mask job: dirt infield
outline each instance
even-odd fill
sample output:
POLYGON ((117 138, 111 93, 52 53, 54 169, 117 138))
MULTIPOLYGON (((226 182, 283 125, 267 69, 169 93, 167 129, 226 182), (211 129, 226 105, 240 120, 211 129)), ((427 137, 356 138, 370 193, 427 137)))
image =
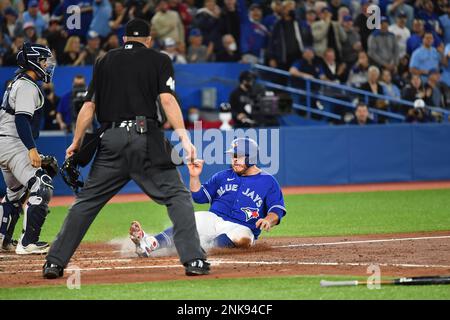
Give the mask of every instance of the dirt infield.
MULTIPOLYGON (((300 275, 317 275, 326 274, 367 276, 367 267, 372 264, 380 264, 382 276, 450 275, 450 231, 407 234, 394 234, 334 237, 296 238, 283 238, 261 239, 256 246, 249 250, 230 249, 210 251, 209 258, 213 265, 211 274, 200 279, 300 275)), ((125 248, 119 244, 84 244, 79 249, 69 265, 65 277, 57 280, 43 280, 41 274, 41 270, 44 260, 44 256, 18 256, 12 253, 0 252, 0 287, 36 286, 47 285, 64 285, 73 268, 80 268, 82 284, 105 283, 122 283, 185 279, 184 271, 175 255, 150 258, 135 258, 130 247, 125 248)))

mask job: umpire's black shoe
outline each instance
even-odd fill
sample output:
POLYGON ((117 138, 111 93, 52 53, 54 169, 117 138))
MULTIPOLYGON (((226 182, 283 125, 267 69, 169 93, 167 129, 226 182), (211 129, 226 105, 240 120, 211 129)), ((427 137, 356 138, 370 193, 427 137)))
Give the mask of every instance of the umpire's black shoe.
POLYGON ((203 259, 196 259, 188 262, 184 264, 185 268, 185 272, 187 276, 208 275, 210 270, 210 263, 203 259))
POLYGON ((46 262, 43 267, 43 277, 47 279, 55 279, 63 276, 64 272, 64 268, 62 266, 48 262, 46 262))

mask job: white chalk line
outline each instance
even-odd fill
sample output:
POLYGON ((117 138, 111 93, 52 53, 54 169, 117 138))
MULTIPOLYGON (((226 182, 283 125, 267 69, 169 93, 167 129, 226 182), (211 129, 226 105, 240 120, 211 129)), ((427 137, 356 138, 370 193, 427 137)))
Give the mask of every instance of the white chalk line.
POLYGON ((291 248, 300 247, 319 246, 323 246, 346 245, 351 244, 374 243, 391 242, 406 241, 416 241, 421 240, 444 239, 450 239, 450 236, 430 236, 428 237, 420 237, 402 238, 380 239, 366 240, 346 241, 332 242, 318 243, 296 244, 272 246, 272 248, 291 248))
MULTIPOLYGON (((375 263, 356 263, 334 262, 315 262, 293 261, 241 261, 225 260, 219 259, 221 260, 209 260, 213 266, 220 266, 221 264, 254 265, 293 265, 316 266, 368 266, 375 263)), ((96 267, 82 268, 74 269, 70 267, 65 271, 72 272, 75 270, 81 271, 98 271, 121 270, 158 269, 177 268, 182 268, 182 266, 178 264, 175 265, 155 265, 133 266, 96 267)), ((377 265, 384 267, 420 268, 440 268, 450 269, 450 265, 415 264, 385 263, 377 263, 377 265)), ((42 268, 37 270, 31 270, 7 271, 0 271, 0 274, 17 273, 35 273, 42 272, 42 268)))

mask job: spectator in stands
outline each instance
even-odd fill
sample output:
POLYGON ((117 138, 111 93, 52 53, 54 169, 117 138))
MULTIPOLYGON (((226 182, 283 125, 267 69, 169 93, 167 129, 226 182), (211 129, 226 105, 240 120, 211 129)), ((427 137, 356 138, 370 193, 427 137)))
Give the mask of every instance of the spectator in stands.
POLYGON ((296 17, 301 21, 306 20, 306 16, 309 11, 314 11, 315 13, 315 4, 316 0, 303 0, 305 1, 300 1, 298 2, 298 6, 296 12, 296 17))
POLYGON ((30 0, 28 3, 28 7, 27 11, 23 13, 23 20, 24 24, 31 22, 33 23, 36 29, 37 36, 41 36, 43 32, 47 27, 47 23, 42 16, 42 14, 40 13, 38 8, 39 4, 37 0, 30 0))
POLYGON ((206 46, 202 44, 202 35, 200 29, 195 28, 190 31, 189 38, 189 45, 186 58, 189 63, 199 63, 206 62, 209 60, 211 53, 206 46))
POLYGON ((198 8, 196 4, 197 0, 184 0, 185 5, 186 3, 187 9, 188 11, 191 16, 191 17, 195 17, 197 14, 198 8))
POLYGON ((317 15, 315 10, 310 10, 306 12, 306 19, 300 21, 300 26, 301 36, 303 43, 304 47, 312 47, 314 43, 314 40, 312 32, 312 27, 313 23, 317 21, 317 15))
POLYGON ((450 42, 450 4, 447 3, 445 7, 445 11, 444 14, 439 17, 439 20, 442 27, 443 33, 443 39, 445 44, 449 44, 450 42))
POLYGON ((103 46, 103 50, 104 52, 108 52, 110 50, 115 49, 120 47, 120 43, 118 37, 115 33, 111 32, 107 37, 105 42, 103 46))
POLYGON ((338 22, 332 20, 332 14, 329 7, 324 7, 321 11, 320 20, 313 23, 312 28, 312 33, 314 41, 314 45, 313 46, 315 51, 318 56, 324 56, 325 52, 328 48, 333 48, 339 61, 341 57, 342 44, 346 41, 346 34, 344 30, 338 22))
POLYGON ((79 110, 74 110, 74 107, 82 108, 81 107, 78 102, 76 107, 74 104, 74 100, 78 97, 78 93, 85 91, 87 88, 85 79, 83 75, 76 75, 73 80, 72 85, 71 91, 62 96, 59 103, 57 107, 56 119, 59 126, 60 130, 67 132, 71 132, 73 128, 72 127, 75 123, 79 110))
POLYGON ((363 83, 367 82, 368 76, 369 63, 369 59, 366 52, 362 51, 358 53, 358 59, 357 61, 350 70, 350 72, 348 78, 347 84, 354 87, 359 88, 363 83))
POLYGON ((200 110, 196 107, 192 106, 188 108, 187 114, 187 118, 185 121, 185 125, 186 129, 191 130, 189 129, 194 129, 195 122, 200 121, 201 121, 200 116, 200 110))
POLYGON ((80 40, 85 41, 85 37, 89 29, 91 23, 92 17, 92 0, 62 0, 60 5, 54 10, 53 15, 57 17, 62 21, 66 28, 66 31, 69 37, 74 35, 79 37, 80 40), (73 15, 74 11, 68 8, 72 6, 79 6, 81 15, 80 20, 80 28, 76 27, 67 22, 74 22, 73 15))
POLYGON ((101 39, 105 39, 111 31, 111 26, 110 28, 109 22, 112 16, 112 8, 111 4, 109 0, 94 0, 92 5, 93 11, 93 17, 89 29, 97 33, 101 38, 101 39))
POLYGON ((80 38, 77 36, 70 36, 67 40, 62 57, 60 63, 62 65, 71 65, 75 66, 80 65, 82 61, 82 57, 80 57, 81 50, 80 45, 80 38))
POLYGON ((349 123, 349 124, 354 125, 360 125, 362 126, 370 124, 374 124, 373 120, 371 120, 369 116, 370 116, 368 106, 364 103, 359 101, 355 109, 355 116, 349 123))
POLYGON ((361 38, 361 42, 364 50, 367 51, 368 47, 367 46, 367 42, 369 37, 373 30, 368 27, 368 23, 367 23, 369 15, 368 11, 367 10, 371 3, 367 0, 361 0, 361 13, 356 17, 354 25, 355 24, 356 29, 359 33, 361 38))
POLYGON ((389 26, 388 30, 393 34, 394 34, 396 39, 398 50, 398 55, 397 60, 400 61, 398 60, 407 54, 406 47, 407 41, 411 35, 410 31, 406 26, 407 16, 405 12, 401 11, 400 11, 396 19, 396 23, 389 26))
POLYGON ((322 72, 320 65, 320 60, 315 55, 313 48, 307 47, 303 50, 302 58, 294 62, 290 68, 289 71, 292 76, 297 77, 315 79, 319 78, 322 72))
MULTIPOLYGON (((383 95, 383 88, 379 81, 380 75, 380 71, 378 67, 374 66, 370 66, 368 73, 368 81, 361 85, 361 90, 367 91, 373 94, 383 95)), ((373 97, 369 97, 369 106, 379 109, 386 109, 387 105, 385 100, 373 97)))
POLYGON ((241 127, 251 127, 254 122, 251 118, 251 110, 254 103, 253 96, 252 92, 255 79, 254 75, 250 71, 245 71, 240 74, 239 79, 239 86, 230 94, 229 101, 231 107, 232 117, 234 122, 234 126, 238 128, 241 127))
POLYGON ((346 40, 342 44, 342 60, 347 66, 347 68, 351 68, 358 59, 358 53, 362 50, 362 46, 359 33, 355 29, 353 26, 353 20, 350 15, 346 15, 341 23, 344 31, 346 34, 346 40))
POLYGON ((250 6, 248 11, 244 0, 239 0, 240 15, 241 23, 241 34, 240 45, 242 56, 242 61, 245 63, 263 63, 263 59, 265 54, 265 50, 267 46, 269 37, 269 33, 266 27, 261 22, 263 16, 262 13, 262 9, 260 5, 255 3, 250 6))
POLYGON ((443 67, 443 72, 441 76, 442 86, 443 84, 443 89, 446 100, 446 107, 450 109, 450 43, 448 43, 445 47, 444 56, 442 61, 443 67))
POLYGON ((425 29, 431 31, 435 32, 439 35, 442 35, 442 31, 439 24, 439 17, 434 11, 434 5, 432 0, 423 0, 421 6, 420 4, 420 8, 416 14, 417 18, 423 20, 425 23, 425 29))
POLYGON ((38 37, 38 35, 37 35, 35 26, 32 21, 24 23, 23 28, 23 30, 25 38, 25 42, 31 43, 35 43, 38 37))
POLYGON ((212 47, 215 53, 220 49, 221 36, 220 31, 220 17, 221 11, 215 0, 204 0, 204 7, 198 10, 193 20, 192 27, 199 28, 203 36, 203 44, 210 48, 212 47))
POLYGON ((121 0, 116 0, 114 3, 114 10, 113 10, 111 18, 109 22, 109 25, 112 31, 116 33, 118 36, 120 42, 123 35, 124 35, 125 27, 125 26, 129 20, 129 11, 121 0))
MULTIPOLYGON (((224 0, 224 7, 221 11, 220 18, 220 27, 219 27, 221 35, 230 34, 236 39, 240 39, 240 18, 237 6, 236 0, 224 0)), ((239 48, 239 44, 238 42, 238 50, 239 48)), ((215 50, 218 51, 219 49, 215 50)))
POLYGON ((430 106, 439 107, 444 107, 445 105, 444 97, 439 84, 441 76, 439 70, 435 69, 430 70, 427 82, 424 87, 425 89, 425 96, 424 98, 426 105, 430 106))
POLYGON ((295 19, 295 2, 291 1, 284 1, 283 4, 282 19, 275 24, 268 46, 268 53, 269 65, 274 68, 278 68, 287 70, 291 67, 292 63, 300 57, 303 50, 304 46, 298 23, 295 19))
POLYGON ((170 58, 173 64, 185 64, 187 63, 186 59, 183 54, 182 54, 177 51, 177 44, 175 40, 171 38, 165 38, 163 41, 163 50, 160 52, 167 54, 170 58))
MULTIPOLYGON (((386 96, 397 99, 401 99, 401 91, 399 87, 395 84, 392 81, 392 75, 389 69, 383 69, 381 75, 381 79, 380 83, 382 87, 383 94, 386 96)), ((387 104, 391 110, 391 111, 396 112, 400 111, 401 107, 396 103, 390 102, 391 101, 386 101, 387 104)))
POLYGON ((216 58, 216 62, 238 62, 241 60, 241 56, 238 50, 237 42, 231 34, 227 34, 222 37, 222 45, 223 49, 217 53, 216 58))
POLYGON ((262 22, 266 27, 270 34, 271 33, 272 33, 274 27, 277 21, 281 19, 283 9, 282 2, 281 0, 272 0, 270 6, 272 12, 264 17, 262 21, 262 22))
POLYGON ((336 55, 334 49, 328 48, 325 52, 323 56, 323 60, 322 69, 320 77, 323 80, 340 83, 345 81, 345 75, 346 67, 345 63, 338 63, 336 59, 336 55))
POLYGON ((50 20, 51 14, 51 9, 50 0, 40 0, 39 5, 39 10, 42 16, 42 17, 47 24, 50 20))
POLYGON ((9 41, 6 41, 5 38, 4 34, 0 32, 0 66, 3 65, 3 57, 7 52, 10 45, 9 41))
POLYGON ((421 77, 418 75, 412 74, 410 79, 410 83, 405 86, 402 91, 402 99, 414 102, 417 99, 424 99, 425 97, 425 92, 424 87, 422 83, 421 77))
POLYGON ((377 66, 382 67, 389 70, 393 73, 395 73, 399 58, 397 42, 395 35, 388 31, 389 25, 388 19, 386 17, 382 17, 380 30, 376 30, 369 36, 368 41, 368 52, 369 58, 375 62, 377 66))
POLYGON ((19 34, 14 38, 10 48, 6 52, 3 57, 3 66, 17 66, 17 63, 16 58, 17 54, 22 47, 24 42, 24 38, 23 36, 19 34))
POLYGON ((332 14, 332 20, 334 21, 338 21, 338 13, 341 8, 346 8, 344 4, 343 5, 341 0, 330 0, 329 6, 331 14, 332 14))
POLYGON ((189 12, 188 7, 187 5, 180 0, 168 0, 169 9, 174 11, 178 13, 180 17, 184 27, 185 32, 188 32, 191 24, 193 20, 193 18, 189 12))
POLYGON ((388 18, 389 18, 390 24, 394 24, 400 12, 404 12, 406 15, 406 25, 408 29, 411 29, 413 25, 414 15, 414 9, 411 5, 407 4, 405 0, 393 0, 392 3, 387 6, 387 10, 386 10, 388 18))
POLYGON ((422 46, 414 51, 411 57, 410 64, 410 73, 421 76, 423 82, 426 82, 429 71, 433 69, 439 69, 439 65, 442 58, 440 52, 441 50, 443 54, 443 45, 441 45, 439 50, 433 47, 434 38, 432 32, 425 32, 423 39, 422 46))
POLYGON ((23 27, 22 22, 18 19, 18 15, 16 11, 11 7, 7 7, 4 11, 4 18, 2 22, 1 20, 2 32, 5 34, 11 39, 18 35, 18 34, 22 33, 23 27))
POLYGON ((62 63, 64 51, 67 39, 67 34, 63 28, 61 27, 58 18, 52 17, 49 23, 49 28, 45 31, 43 35, 47 40, 49 44, 50 49, 55 52, 56 60, 57 58, 58 63, 62 63))
POLYGON ((100 38, 98 34, 94 31, 92 30, 88 32, 87 39, 87 43, 84 49, 81 54, 82 60, 80 64, 87 65, 91 65, 95 64, 95 62, 98 56, 103 54, 103 52, 100 47, 100 38))
POLYGON ((406 119, 406 122, 411 123, 422 123, 431 122, 432 120, 431 114, 430 114, 429 110, 427 110, 425 106, 426 106, 425 101, 422 99, 416 99, 414 102, 414 107, 409 109, 408 112, 406 119))
POLYGON ((60 99, 55 93, 53 83, 43 83, 42 87, 45 98, 43 108, 44 125, 43 128, 45 130, 59 130, 60 128, 57 121, 56 116, 56 109, 59 103, 60 99))

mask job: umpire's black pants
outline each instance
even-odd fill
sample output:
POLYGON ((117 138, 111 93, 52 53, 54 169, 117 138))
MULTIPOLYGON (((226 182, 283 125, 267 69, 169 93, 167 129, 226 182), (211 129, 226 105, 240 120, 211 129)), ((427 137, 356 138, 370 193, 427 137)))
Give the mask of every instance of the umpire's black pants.
POLYGON ((163 204, 167 207, 169 216, 174 226, 174 242, 182 263, 199 258, 205 258, 205 254, 201 247, 195 221, 194 212, 191 195, 184 185, 176 168, 163 169, 152 166, 147 153, 147 135, 138 134, 133 127, 129 128, 114 128, 106 130, 101 140, 101 144, 93 163, 84 187, 77 196, 75 202, 71 207, 60 231, 52 245, 47 257, 47 261, 63 266, 67 265, 94 219, 106 203, 131 179, 135 181, 144 192, 159 204, 163 204))

